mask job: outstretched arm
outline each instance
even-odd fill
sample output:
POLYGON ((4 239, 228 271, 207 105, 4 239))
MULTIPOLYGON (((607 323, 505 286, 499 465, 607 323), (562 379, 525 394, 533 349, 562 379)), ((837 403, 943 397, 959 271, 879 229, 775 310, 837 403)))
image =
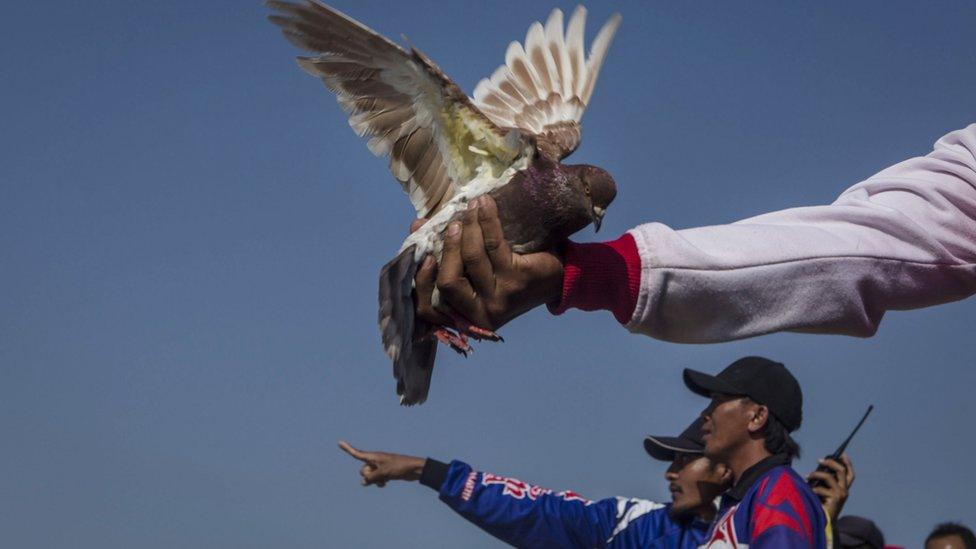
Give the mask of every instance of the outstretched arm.
POLYGON ((391 480, 417 480, 438 492, 440 499, 463 517, 496 538, 518 547, 601 547, 626 527, 634 518, 653 513, 653 517, 645 519, 649 535, 656 538, 674 529, 665 505, 639 500, 614 498, 598 501, 590 501, 570 491, 556 493, 518 480, 473 470, 468 464, 458 461, 447 464, 431 459, 378 452, 363 452, 341 441, 341 449, 364 463, 361 473, 364 485, 382 485, 391 480))
MULTIPOLYGON (((450 251, 466 269, 435 276, 432 263, 417 278, 418 292, 423 283, 447 287, 446 302, 460 310, 487 310, 489 314, 470 318, 493 330, 528 309, 547 302, 556 314, 571 308, 610 310, 629 330, 665 340, 690 343, 724 341, 783 331, 871 336, 887 311, 919 308, 962 299, 976 292, 976 128, 976 123, 940 138, 930 154, 897 164, 848 189, 833 204, 778 211, 731 224, 677 231, 658 223, 641 225, 614 242, 599 244, 567 244, 561 252, 520 256, 503 249, 492 256, 477 247, 480 235, 466 223, 450 251), (468 264, 486 263, 495 271, 477 275, 495 283, 480 291, 463 283, 468 264), (561 274, 560 292, 538 282, 561 274), (547 289, 522 296, 510 289, 535 286, 547 289), (536 270, 504 268, 524 261, 543 268, 536 270)), ((491 207, 480 207, 477 225, 482 228, 494 224, 491 207)))

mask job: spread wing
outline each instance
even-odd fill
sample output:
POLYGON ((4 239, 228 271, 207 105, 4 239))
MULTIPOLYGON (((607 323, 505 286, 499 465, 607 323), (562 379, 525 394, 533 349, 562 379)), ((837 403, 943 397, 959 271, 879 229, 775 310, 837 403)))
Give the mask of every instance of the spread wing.
POLYGON ((520 132, 503 130, 485 116, 437 66, 415 48, 409 52, 341 12, 314 0, 307 0, 301 4, 269 0, 268 5, 277 13, 269 17, 293 44, 316 55, 299 58, 300 67, 320 78, 337 97, 339 104, 349 115, 349 124, 359 136, 368 138, 368 148, 378 156, 389 156, 390 170, 408 195, 419 217, 430 217, 485 166, 497 174, 508 167, 522 149, 520 132))
POLYGON ((577 6, 563 35, 563 13, 558 8, 552 11, 544 27, 540 22, 532 23, 526 36, 525 45, 513 41, 506 52, 505 61, 490 77, 482 80, 474 91, 474 104, 497 125, 504 127, 517 127, 525 132, 537 135, 540 152, 554 158, 564 158, 576 149, 581 139, 580 120, 593 91, 602 63, 621 21, 620 14, 614 14, 604 25, 593 42, 588 57, 584 57, 584 34, 586 11, 582 6, 577 6))

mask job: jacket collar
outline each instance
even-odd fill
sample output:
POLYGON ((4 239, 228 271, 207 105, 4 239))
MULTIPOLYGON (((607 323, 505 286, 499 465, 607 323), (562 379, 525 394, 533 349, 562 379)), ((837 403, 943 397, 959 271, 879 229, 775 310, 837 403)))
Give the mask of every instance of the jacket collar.
POLYGON ((761 477, 774 468, 791 463, 791 458, 785 454, 776 454, 763 459, 749 468, 743 473, 738 482, 725 494, 736 501, 741 501, 750 489, 761 477))

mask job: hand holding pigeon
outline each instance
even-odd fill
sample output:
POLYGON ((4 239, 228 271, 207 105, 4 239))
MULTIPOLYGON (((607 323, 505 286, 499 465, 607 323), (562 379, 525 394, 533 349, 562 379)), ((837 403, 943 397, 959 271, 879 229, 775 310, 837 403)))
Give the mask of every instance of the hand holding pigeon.
MULTIPOLYGON (((600 29, 587 56, 584 50, 585 8, 576 8, 564 32, 562 11, 553 10, 545 25, 533 23, 523 45, 513 41, 506 50, 505 63, 477 86, 471 99, 424 54, 414 47, 407 51, 353 19, 315 0, 294 3, 272 0, 267 4, 278 13, 269 17, 292 43, 314 55, 299 58, 300 67, 322 80, 350 116, 349 123, 377 156, 389 157, 390 169, 420 216, 429 221, 406 239, 396 257, 381 269, 379 289, 379 322, 385 351, 392 360, 402 405, 418 404, 426 400, 438 341, 464 354, 471 350, 469 339, 501 340, 495 333, 476 324, 498 325, 506 319, 495 314, 509 305, 490 300, 482 309, 462 305, 463 312, 441 307, 435 324, 415 315, 414 278, 421 263, 429 256, 440 262, 448 230, 466 219, 470 228, 476 226, 476 198, 492 196, 501 228, 494 254, 501 258, 509 250, 525 255, 547 250, 591 223, 597 228, 616 193, 614 179, 603 169, 588 165, 565 165, 560 162, 581 143, 580 121, 621 17, 616 14, 600 29)), ((489 262, 473 255, 474 263, 450 262, 442 268, 443 286, 454 302, 476 304, 471 293, 494 295, 547 293, 532 286, 497 289, 497 283, 510 284, 533 263, 493 264, 501 278, 489 277, 489 262), (466 287, 459 282, 462 263, 474 283, 466 287)), ((435 308, 441 299, 435 287, 429 297, 435 308)), ((466 246, 452 239, 463 254, 466 246)))
POLYGON ((522 255, 513 253, 504 236, 494 200, 489 195, 473 200, 474 207, 465 212, 459 233, 452 234, 450 227, 446 236, 440 266, 430 258, 423 263, 418 271, 415 284, 418 315, 434 325, 448 323, 451 318, 434 307, 432 299, 435 288, 441 293, 440 307, 463 316, 475 325, 488 330, 495 330, 520 315, 538 306, 559 300, 563 279, 563 264, 559 255, 549 250, 522 255))

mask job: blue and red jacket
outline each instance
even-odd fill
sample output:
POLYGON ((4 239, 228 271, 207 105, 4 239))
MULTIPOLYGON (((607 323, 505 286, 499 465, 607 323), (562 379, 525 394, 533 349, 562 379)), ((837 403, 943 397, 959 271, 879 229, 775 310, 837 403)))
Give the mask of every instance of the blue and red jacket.
POLYGON ((702 547, 711 549, 744 548, 812 548, 821 549, 826 547, 826 518, 820 501, 807 484, 790 466, 790 458, 782 455, 776 455, 765 459, 744 472, 737 484, 723 495, 716 521, 710 529, 702 547))
POLYGON ((669 516, 670 505, 636 499, 618 498, 590 501, 571 491, 558 493, 514 479, 477 471, 459 460, 448 465, 428 458, 420 482, 438 491, 440 499, 462 516, 496 538, 518 547, 552 547, 665 548, 692 549, 704 544, 709 525, 699 520, 675 520, 669 516))

